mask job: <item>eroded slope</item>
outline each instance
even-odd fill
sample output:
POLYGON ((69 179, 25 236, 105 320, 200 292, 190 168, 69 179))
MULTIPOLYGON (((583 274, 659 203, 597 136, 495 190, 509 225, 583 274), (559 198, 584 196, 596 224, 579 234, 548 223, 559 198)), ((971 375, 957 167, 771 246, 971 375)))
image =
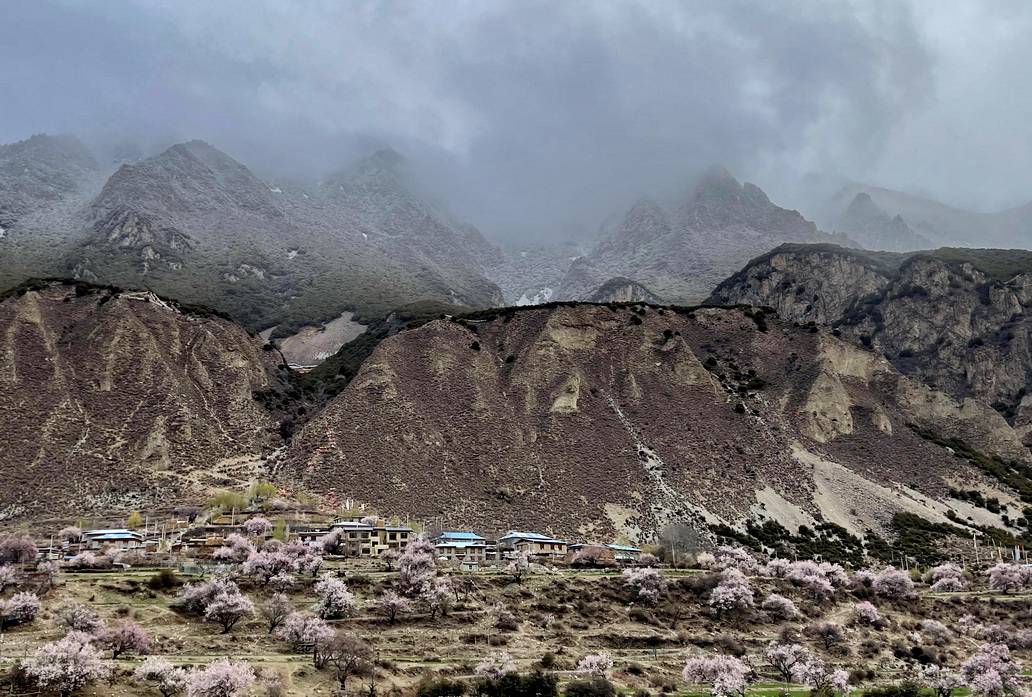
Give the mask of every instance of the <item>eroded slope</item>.
POLYGON ((219 317, 188 314, 148 293, 132 293, 54 283, 8 297, 0 305, 0 421, 3 425, 3 485, 0 489, 0 515, 6 518, 160 506, 182 498, 206 495, 212 486, 235 484, 251 475, 261 455, 278 443, 277 424, 252 395, 275 382, 275 352, 263 352, 259 341, 237 325, 219 317))
POLYGON ((599 535, 621 532, 642 540, 670 519, 691 519, 699 526, 766 516, 791 524, 822 517, 859 533, 882 526, 895 512, 910 510, 943 521, 949 485, 990 485, 967 462, 916 434, 918 428, 1016 458, 1028 457, 1014 433, 998 413, 974 403, 961 404, 901 377, 886 361, 825 333, 789 326, 750 311, 735 309, 664 309, 641 305, 559 305, 436 321, 383 341, 347 388, 294 438, 285 467, 299 486, 341 499, 356 498, 393 511, 487 529, 540 528, 568 534, 599 535))

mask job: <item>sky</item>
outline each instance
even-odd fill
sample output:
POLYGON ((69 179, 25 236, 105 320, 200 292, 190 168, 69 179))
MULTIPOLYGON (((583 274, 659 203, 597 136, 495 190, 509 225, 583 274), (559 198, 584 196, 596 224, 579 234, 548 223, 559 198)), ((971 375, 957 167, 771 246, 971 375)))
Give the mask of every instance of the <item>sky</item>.
POLYGON ((794 184, 810 173, 918 192, 961 206, 990 211, 1032 199, 1032 3, 1021 0, 750 1, 736 0, 424 0, 371 2, 250 0, 37 0, 5 3, 0 24, 0 142, 11 142, 39 132, 73 133, 100 147, 135 143, 146 153, 179 141, 201 137, 269 178, 317 179, 382 146, 405 154, 426 190, 493 238, 532 241, 588 236, 640 196, 678 196, 702 169, 716 162, 784 199, 799 195, 794 184))

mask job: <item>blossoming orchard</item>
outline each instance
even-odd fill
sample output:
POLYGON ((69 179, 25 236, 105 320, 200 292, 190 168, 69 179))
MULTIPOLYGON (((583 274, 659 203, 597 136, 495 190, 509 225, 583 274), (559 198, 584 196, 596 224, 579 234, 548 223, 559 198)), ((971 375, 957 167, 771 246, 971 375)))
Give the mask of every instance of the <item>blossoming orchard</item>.
POLYGON ((860 565, 824 559, 786 559, 760 549, 720 546, 679 554, 675 564, 661 546, 618 562, 599 545, 561 559, 517 551, 470 568, 442 554, 432 535, 417 535, 380 556, 361 555, 344 528, 314 536, 288 535, 274 516, 252 516, 213 544, 176 557, 168 553, 85 547, 89 532, 69 525, 54 535, 66 552, 60 560, 45 559, 25 534, 0 536, 0 685, 18 694, 130 694, 199 697, 330 694, 451 695, 612 695, 617 688, 639 694, 708 693, 716 697, 761 697, 772 689, 830 695, 876 690, 889 697, 915 686, 937 697, 1023 697, 1030 686, 1025 666, 1032 648, 1032 575, 1023 564, 998 560, 977 564, 961 559, 925 566, 860 565))

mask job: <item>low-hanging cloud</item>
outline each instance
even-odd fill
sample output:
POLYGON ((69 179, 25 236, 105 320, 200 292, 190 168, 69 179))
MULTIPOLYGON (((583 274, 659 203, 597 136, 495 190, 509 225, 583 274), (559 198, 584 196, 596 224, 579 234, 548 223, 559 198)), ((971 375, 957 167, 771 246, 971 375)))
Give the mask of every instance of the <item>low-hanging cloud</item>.
MULTIPOLYGON (((391 146, 407 155, 432 191, 495 237, 538 239, 590 230, 634 197, 685 187, 693 173, 715 161, 776 188, 778 180, 812 171, 834 172, 893 186, 925 186, 940 195, 992 206, 1021 196, 1032 154, 1019 154, 982 132, 970 147, 952 141, 950 129, 963 119, 978 119, 988 134, 993 111, 1017 95, 1029 107, 1029 80, 1003 74, 1008 49, 1032 58, 1015 28, 1027 27, 1032 12, 1018 4, 957 11, 927 2, 801 2, 632 0, 547 2, 543 0, 283 3, 270 0, 222 0, 218 2, 79 2, 49 0, 6 5, 0 28, 0 142, 39 132, 75 132, 97 142, 137 141, 147 148, 189 138, 204 138, 268 176, 318 177, 377 147, 391 146), (964 87, 975 85, 988 108, 963 103, 964 87), (1005 151, 1009 159, 995 170, 978 153, 1005 151), (985 165, 977 174, 960 167, 973 158, 985 165), (984 52, 974 65, 964 59, 971 48, 984 52)), ((1032 129, 1025 119, 1009 118, 999 138, 1028 138, 1032 129)))

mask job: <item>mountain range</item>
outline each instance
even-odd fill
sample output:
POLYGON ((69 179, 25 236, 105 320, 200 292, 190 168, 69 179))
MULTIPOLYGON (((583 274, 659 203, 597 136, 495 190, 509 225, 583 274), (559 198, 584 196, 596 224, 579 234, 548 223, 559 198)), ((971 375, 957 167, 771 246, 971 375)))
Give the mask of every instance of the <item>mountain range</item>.
POLYGON ((825 199, 812 206, 815 218, 824 228, 847 234, 866 248, 887 251, 910 251, 947 246, 1018 248, 1032 247, 1032 202, 996 212, 979 212, 948 205, 929 197, 856 182, 845 182, 825 199), (871 227, 871 216, 905 222, 906 228, 894 240, 892 229, 883 222, 872 226, 876 236, 866 238, 862 230, 871 227), (857 212, 868 222, 857 230, 857 212), (859 203, 861 210, 849 212, 859 203))
POLYGON ((783 209, 772 202, 761 189, 749 183, 741 184, 725 169, 716 167, 709 170, 686 197, 669 207, 650 200, 639 201, 626 214, 623 219, 591 252, 574 260, 559 287, 558 299, 586 299, 613 277, 626 277, 642 284, 661 297, 674 302, 697 302, 705 298, 714 286, 753 257, 783 242, 850 242, 844 238, 825 234, 796 211, 783 209))
POLYGON ((228 155, 199 140, 178 144, 152 157, 120 166, 97 191, 96 183, 104 174, 75 139, 38 136, 0 151, 0 171, 5 173, 0 199, 5 231, 1 267, 9 285, 28 276, 65 275, 94 282, 148 288, 186 302, 209 305, 228 312, 252 329, 274 328, 275 336, 289 336, 305 325, 326 323, 348 310, 360 316, 381 316, 397 305, 422 298, 480 307, 502 304, 501 291, 481 270, 499 254, 474 227, 460 223, 412 192, 401 157, 390 151, 379 152, 325 180, 310 190, 270 186, 228 155), (39 176, 18 176, 29 162, 39 176), (46 255, 34 251, 46 245, 46 255))
POLYGON ((1030 457, 1017 432, 995 411, 972 400, 958 401, 898 373, 887 360, 825 330, 794 325, 755 309, 660 307, 640 303, 558 304, 439 317, 382 337, 343 391, 307 415, 294 374, 261 341, 230 320, 147 293, 81 284, 39 282, 21 287, 0 301, 0 409, 7 427, 0 520, 118 511, 202 500, 215 488, 232 488, 258 476, 274 478, 284 490, 332 504, 357 499, 384 511, 495 531, 523 525, 569 535, 647 540, 668 521, 688 521, 705 534, 714 527, 773 519, 790 528, 830 523, 856 535, 887 535, 895 512, 1017 532, 1014 520, 975 506, 954 491, 981 491, 1018 510, 1025 480, 1000 478, 994 463, 1027 469, 1030 457), (304 422, 291 438, 290 420, 304 422))

